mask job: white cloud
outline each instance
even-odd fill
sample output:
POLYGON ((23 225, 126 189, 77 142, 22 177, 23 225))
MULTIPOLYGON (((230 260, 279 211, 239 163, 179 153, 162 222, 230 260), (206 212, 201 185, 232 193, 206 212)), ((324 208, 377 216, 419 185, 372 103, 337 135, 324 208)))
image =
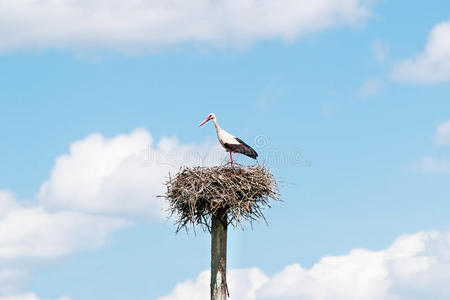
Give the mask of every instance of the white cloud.
POLYGON ((4 261, 0 261, 0 300, 2 295, 8 295, 20 292, 24 289, 28 281, 30 274, 30 270, 22 266, 18 266, 4 261))
POLYGON ((439 146, 450 146, 450 120, 447 121, 438 125, 434 138, 435 144, 439 146))
POLYGON ((93 134, 71 145, 69 154, 62 155, 57 159, 49 180, 42 185, 39 195, 39 199, 46 207, 95 213, 133 218, 144 218, 158 220, 167 213, 163 210, 164 200, 156 196, 163 194, 164 190, 163 182, 168 179, 169 172, 175 173, 181 165, 207 165, 220 162, 225 158, 225 152, 212 145, 197 146, 193 145, 182 145, 174 138, 164 138, 154 147, 153 139, 148 131, 139 128, 128 135, 121 135, 111 138, 106 138, 99 134, 93 134))
MULTIPOLYGON (((257 268, 252 268, 250 269, 241 269, 229 271, 227 275, 229 291, 230 291, 230 298, 237 300, 250 300, 255 299, 255 292, 266 283, 269 279, 262 271, 257 268)), ((158 300, 173 300, 208 299, 209 297, 210 271, 202 271, 194 281, 190 280, 182 283, 177 284, 174 290, 171 294, 159 298, 158 300)))
POLYGON ((16 201, 15 197, 12 192, 3 190, 0 190, 0 218, 1 218, 8 214, 11 210, 15 209, 19 206, 17 202, 16 201))
POLYGON ((450 81, 450 21, 446 21, 435 25, 430 34, 423 53, 417 55, 413 58, 404 60, 395 66, 393 72, 393 77, 400 82, 406 82, 426 84, 430 84, 450 81))
POLYGON ((24 207, 8 192, 0 191, 0 207, 9 202, 10 209, 2 214, 0 218, 0 263, 11 262, 37 261, 58 259, 78 251, 96 249, 102 246, 110 234, 118 229, 128 225, 128 222, 118 218, 91 215, 70 211, 65 211, 54 213, 47 211, 40 206, 24 207))
POLYGON ((381 63, 382 62, 384 61, 389 51, 389 46, 382 41, 383 40, 377 39, 373 41, 371 45, 371 50, 376 60, 381 63))
MULTIPOLYGON (((420 232, 415 234, 402 236, 395 240, 393 244, 385 250, 373 251, 362 249, 354 249, 349 254, 341 256, 325 256, 309 269, 304 268, 297 264, 287 266, 280 272, 270 278, 258 269, 231 270, 228 275, 230 284, 230 292, 234 300, 278 299, 367 300, 395 300, 428 299, 442 300, 450 298, 450 275, 448 271, 450 267, 450 232, 443 233, 437 232, 420 232)), ((177 285, 172 293, 159 300, 193 299, 200 299, 207 298, 209 289, 209 276, 206 270, 194 281, 188 281, 177 285)))
POLYGON ((359 89, 357 93, 358 97, 362 99, 366 99, 368 98, 376 95, 380 92, 383 87, 383 83, 380 79, 376 78, 372 78, 365 81, 364 81, 362 85, 359 89))
POLYGON ((34 208, 20 208, 10 212, 7 216, 0 220, 0 260, 27 259, 39 259, 40 261, 48 259, 57 259, 82 250, 89 250, 96 249, 102 246, 109 234, 127 225, 125 221, 118 219, 107 217, 88 215, 75 212, 66 212, 50 213, 39 207, 34 208))
MULTIPOLYGON (((79 251, 97 249, 103 245, 112 233, 128 224, 125 220, 110 217, 89 215, 77 212, 66 211, 54 213, 48 212, 40 206, 25 207, 15 199, 11 192, 0 190, 0 295, 9 295, 20 292, 24 289, 34 266, 53 261, 79 251)), ((18 299, 34 299, 32 294, 20 295, 18 299)), ((4 299, 17 299, 8 297, 4 299)))
POLYGON ((37 48, 111 48, 130 51, 153 49, 157 47, 187 42, 197 42, 211 44, 222 44, 230 42, 237 45, 245 45, 261 39, 280 38, 284 40, 291 40, 305 34, 334 26, 359 23, 371 16, 370 7, 373 0, 322 0, 308 1, 286 0, 196 0, 188 1, 166 0, 132 0, 128 1, 84 0, 37 1, 27 0, 0 0, 0 50, 7 50, 30 47, 37 48))

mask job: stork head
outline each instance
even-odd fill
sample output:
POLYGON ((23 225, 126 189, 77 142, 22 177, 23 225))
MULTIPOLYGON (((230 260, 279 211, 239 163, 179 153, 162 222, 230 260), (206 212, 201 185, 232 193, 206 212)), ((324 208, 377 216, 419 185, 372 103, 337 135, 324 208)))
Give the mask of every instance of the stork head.
POLYGON ((210 113, 206 119, 203 123, 199 125, 199 127, 206 123, 207 122, 211 120, 214 120, 215 118, 215 117, 214 113, 210 113))

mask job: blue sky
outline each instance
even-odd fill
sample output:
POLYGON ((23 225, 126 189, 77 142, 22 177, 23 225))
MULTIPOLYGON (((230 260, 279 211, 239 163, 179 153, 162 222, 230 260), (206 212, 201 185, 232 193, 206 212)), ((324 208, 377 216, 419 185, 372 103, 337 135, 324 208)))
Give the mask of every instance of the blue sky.
MULTIPOLYGON (((158 162, 124 165, 130 153, 141 152, 147 143, 153 152, 164 153, 164 146, 156 146, 162 139, 174 153, 195 153, 207 156, 217 145, 214 129, 210 124, 199 129, 198 124, 211 112, 215 113, 222 127, 254 146, 256 137, 263 136, 266 145, 255 148, 280 181, 283 201, 266 212, 270 226, 255 223, 252 230, 233 230, 229 237, 229 270, 256 268, 271 280, 287 266, 298 264, 307 271, 328 256, 351 257, 352 249, 362 248, 375 253, 388 251, 399 236, 436 240, 449 241, 450 215, 448 184, 450 169, 450 45, 450 3, 443 1, 414 2, 322 0, 325 5, 317 13, 324 23, 282 9, 270 11, 277 17, 295 20, 272 30, 255 12, 255 23, 242 21, 242 32, 227 13, 223 12, 224 25, 205 22, 204 26, 225 26, 210 37, 201 30, 178 37, 180 23, 139 25, 122 28, 111 38, 108 28, 90 35, 89 27, 73 35, 70 29, 52 30, 40 17, 22 24, 21 18, 29 7, 17 7, 9 19, 0 23, 1 33, 8 37, 0 45, 0 191, 13 193, 13 201, 0 195, 0 228, 23 239, 17 242, 9 236, 0 236, 0 265, 9 270, 19 270, 27 275, 0 283, 0 299, 64 299, 79 300, 102 299, 152 299, 171 294, 178 282, 191 289, 199 273, 209 268, 209 236, 202 232, 175 235, 173 220, 165 221, 159 215, 158 204, 144 202, 161 191, 164 174, 177 168, 162 166, 158 162), (13 223, 7 217, 27 208, 43 215, 36 225, 60 214, 76 214, 73 222, 55 233, 51 227, 22 235, 26 216, 13 223), (364 12, 334 12, 332 8, 346 5, 362 7, 364 12), (113 184, 107 189, 98 174, 114 174, 113 184), (44 251, 55 248, 55 255, 32 255, 38 243, 44 251), (139 202, 124 196, 137 186, 139 202), (115 164, 122 176, 110 170, 115 164), (144 178, 144 186, 133 183, 144 178)), ((245 299, 320 299, 311 291, 301 295, 275 294, 270 281, 251 297, 245 299)), ((387 300, 395 290, 400 299, 413 299, 393 288, 380 297, 387 300)), ((415 297, 436 291, 425 284, 415 297)), ((199 0, 199 13, 213 14, 213 5, 202 8, 199 0)), ((0 17, 14 7, 6 5, 0 8, 0 17)), ((82 27, 69 13, 67 23, 82 27)), ((424 271, 431 279, 437 272, 431 267, 424 271)), ((99 15, 107 8, 99 5, 92 10, 99 15)), ((390 286, 399 287, 393 274, 389 279, 390 286)), ((41 9, 50 11, 51 3, 44 2, 41 9)), ((112 12, 122 16, 114 1, 112 12)), ((330 299, 341 299, 330 289, 330 299)), ((175 165, 197 164, 178 160, 175 165)), ((450 278, 441 276, 436 285, 450 278)), ((178 10, 174 1, 168 9, 178 10)), ((446 299, 444 292, 435 299, 446 299)), ((185 293, 185 299, 197 297, 185 293)), ((414 255, 428 255, 418 250, 414 255)), ((254 163, 239 157, 240 162, 254 163)), ((118 30, 113 23, 110 31, 118 30)), ((412 279, 407 284, 417 285, 412 279)))

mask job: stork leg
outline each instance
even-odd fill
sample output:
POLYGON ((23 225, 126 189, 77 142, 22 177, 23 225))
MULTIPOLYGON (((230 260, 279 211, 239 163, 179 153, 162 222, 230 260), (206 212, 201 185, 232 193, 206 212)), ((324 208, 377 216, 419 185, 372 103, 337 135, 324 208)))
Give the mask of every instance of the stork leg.
POLYGON ((229 154, 230 153, 231 167, 232 169, 233 165, 233 162, 232 153, 230 150, 229 154))

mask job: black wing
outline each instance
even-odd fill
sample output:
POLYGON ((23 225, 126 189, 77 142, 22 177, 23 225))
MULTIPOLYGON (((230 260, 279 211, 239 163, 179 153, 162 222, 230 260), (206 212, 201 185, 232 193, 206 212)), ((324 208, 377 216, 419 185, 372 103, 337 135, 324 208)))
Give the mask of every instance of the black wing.
POLYGON ((225 147, 233 152, 243 154, 254 159, 256 159, 258 155, 256 151, 255 150, 240 139, 236 137, 234 138, 241 144, 231 144, 225 143, 224 145, 225 147))

